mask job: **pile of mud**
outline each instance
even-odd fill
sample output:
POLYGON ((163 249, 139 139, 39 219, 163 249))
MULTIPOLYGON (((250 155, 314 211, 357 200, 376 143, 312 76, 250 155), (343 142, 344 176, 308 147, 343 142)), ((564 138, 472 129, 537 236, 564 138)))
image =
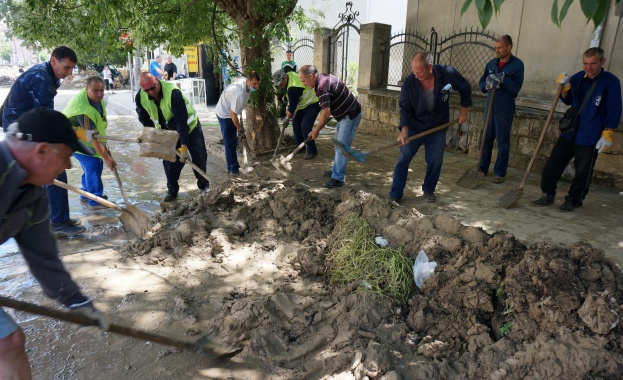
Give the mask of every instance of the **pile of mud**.
POLYGON ((341 197, 308 190, 305 186, 275 181, 255 183, 239 182, 220 185, 206 195, 163 209, 150 238, 130 244, 126 249, 128 255, 167 264, 166 257, 198 254, 197 246, 217 263, 227 255, 228 250, 244 246, 253 248, 259 256, 285 242, 298 248, 285 264, 295 269, 306 284, 304 288, 283 286, 273 294, 263 295, 251 289, 212 301, 217 307, 216 326, 241 329, 248 333, 248 342, 235 361, 257 363, 271 378, 354 379, 520 379, 618 379, 623 371, 623 332, 618 319, 622 311, 623 277, 619 269, 598 250, 581 241, 568 247, 537 243, 526 246, 503 231, 491 235, 478 228, 465 226, 448 216, 425 216, 365 192, 344 192, 341 197), (406 305, 394 305, 390 300, 358 291, 360 284, 354 283, 342 288, 329 288, 324 259, 331 233, 340 220, 357 215, 365 218, 375 231, 412 258, 422 249, 438 264, 432 277, 412 292, 406 305))

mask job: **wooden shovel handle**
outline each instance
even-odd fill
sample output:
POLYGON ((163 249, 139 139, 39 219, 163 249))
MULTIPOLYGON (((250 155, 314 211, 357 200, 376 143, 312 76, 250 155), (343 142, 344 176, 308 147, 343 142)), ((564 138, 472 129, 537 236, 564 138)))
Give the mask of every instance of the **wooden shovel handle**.
POLYGON ((534 152, 519 187, 523 189, 526 184, 533 165, 539 152, 546 133, 561 94, 564 84, 559 84, 559 85, 551 106, 549 113, 541 133, 534 152))
MULTIPOLYGON (((98 326, 98 321, 75 313, 63 311, 12 299, 7 297, 0 296, 0 306, 6 307, 34 314, 45 316, 64 321, 87 326, 98 326)), ((188 342, 181 341, 167 337, 115 324, 110 324, 108 331, 144 340, 180 348, 189 349, 195 349, 195 344, 188 342)))
POLYGON ((60 181, 54 179, 53 183, 58 186, 71 191, 75 192, 84 196, 90 199, 106 206, 122 212, 125 211, 121 207, 114 203, 102 198, 73 186, 60 181))
POLYGON ((479 160, 477 164, 477 167, 480 171, 480 167, 484 156, 484 148, 485 142, 490 124, 492 116, 493 103, 496 91, 496 87, 493 87, 490 93, 489 104, 487 110, 486 120, 484 125, 482 134, 481 138, 480 147, 479 160))
MULTIPOLYGON (((206 173, 202 170, 195 164, 192 161, 188 160, 187 160, 182 161, 182 162, 191 166, 194 170, 205 178, 205 179, 210 180, 210 179, 206 173)), ((176 149, 176 154, 181 160, 181 154, 176 149)))
MULTIPOLYGON (((409 138, 405 141, 410 142, 414 140, 428 135, 439 131, 447 128, 456 123, 458 123, 458 119, 455 119, 447 123, 425 131, 414 135, 409 138)), ((370 155, 378 152, 401 144, 397 141, 390 144, 370 150, 367 155, 370 155)))

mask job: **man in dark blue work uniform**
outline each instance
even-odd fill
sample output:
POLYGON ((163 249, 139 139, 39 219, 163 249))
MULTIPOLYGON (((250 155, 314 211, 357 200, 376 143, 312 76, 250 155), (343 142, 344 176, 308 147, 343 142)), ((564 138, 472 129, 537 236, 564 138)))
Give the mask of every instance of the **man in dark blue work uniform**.
POLYGON ((511 127, 515 109, 515 100, 523 84, 524 78, 524 66, 522 61, 511 54, 512 40, 510 36, 504 34, 495 42, 495 58, 488 62, 479 83, 482 92, 486 93, 495 87, 496 91, 493 106, 491 122, 484 143, 483 154, 480 169, 483 173, 487 174, 492 157, 493 141, 497 139, 498 152, 494 167, 494 183, 500 184, 504 182, 508 165, 509 158, 511 127))
POLYGON ((392 187, 389 194, 392 201, 398 202, 402 198, 407 179, 409 164, 421 146, 425 145, 426 174, 422 188, 425 202, 435 202, 436 198, 434 194, 440 175, 445 145, 445 130, 440 131, 409 142, 406 141, 409 137, 449 122, 449 95, 452 88, 459 91, 461 98, 459 116, 459 124, 466 122, 468 118, 468 109, 472 104, 470 84, 457 70, 449 66, 433 64, 431 54, 424 52, 419 52, 414 55, 411 60, 412 73, 405 80, 401 89, 400 103, 400 134, 397 140, 401 143, 400 154, 394 170, 392 187))

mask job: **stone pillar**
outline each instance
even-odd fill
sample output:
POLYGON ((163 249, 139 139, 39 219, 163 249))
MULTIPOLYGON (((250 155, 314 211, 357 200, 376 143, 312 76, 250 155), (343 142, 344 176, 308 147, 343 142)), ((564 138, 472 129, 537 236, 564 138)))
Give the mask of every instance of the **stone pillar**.
POLYGON ((359 66, 358 77, 358 88, 367 89, 371 89, 376 88, 387 82, 388 75, 389 55, 389 43, 391 35, 391 25, 377 23, 361 24, 360 33, 359 66))
POLYGON ((326 28, 321 28, 320 30, 315 32, 314 35, 313 64, 317 69, 319 73, 330 73, 330 37, 332 34, 332 29, 326 28))

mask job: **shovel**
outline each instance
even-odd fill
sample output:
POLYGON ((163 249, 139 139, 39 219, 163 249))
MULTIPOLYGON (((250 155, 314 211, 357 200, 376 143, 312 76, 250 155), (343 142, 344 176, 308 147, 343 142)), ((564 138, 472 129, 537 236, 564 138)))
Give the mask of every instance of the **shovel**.
MULTIPOLYGON (((373 149, 369 151, 359 151, 352 148, 333 138, 333 142, 338 149, 346 156, 351 158, 359 162, 365 162, 365 158, 370 155, 386 149, 394 147, 400 145, 400 141, 393 142, 389 144, 373 149)), ((410 142, 414 140, 431 134, 447 128, 454 124, 458 122, 458 118, 447 123, 425 131, 414 135, 409 138, 405 141, 410 142)))
POLYGON ((176 149, 176 154, 184 164, 186 164, 192 167, 192 169, 201 175, 206 179, 209 181, 210 181, 210 179, 207 174, 204 171, 191 161, 189 160, 181 160, 181 154, 176 149))
POLYGON ((459 179, 456 183, 458 185, 470 189, 475 189, 483 181, 485 174, 479 169, 484 156, 484 149, 485 141, 492 116, 492 110, 496 89, 497 88, 493 88, 490 93, 489 103, 487 111, 487 115, 481 138, 479 158, 476 168, 467 170, 459 179))
POLYGON ((288 162, 303 148, 304 148, 307 142, 312 138, 308 136, 302 143, 298 145, 296 149, 292 151, 289 155, 285 157, 282 154, 278 160, 272 160, 272 164, 278 171, 286 176, 292 169, 292 165, 288 162))
MULTIPOLYGON (((148 332, 111 323, 108 329, 108 331, 122 335, 179 348, 210 353, 218 357, 236 352, 242 349, 241 347, 220 342, 223 338, 214 331, 192 343, 171 338, 148 332)), ((0 296, 0 306, 7 307, 17 310, 86 326, 98 326, 98 321, 73 312, 62 311, 51 308, 12 299, 4 296, 0 296)))
POLYGON ((92 138, 135 143, 139 143, 139 156, 144 157, 152 157, 175 162, 176 160, 176 145, 179 138, 177 131, 171 130, 166 130, 149 127, 145 127, 139 137, 135 138, 130 138, 118 136, 100 136, 96 133, 92 138))
POLYGON ((275 160, 277 153, 278 150, 283 140, 285 130, 288 126, 290 121, 287 117, 283 124, 281 131, 276 148, 273 155, 272 160, 275 160))
MULTIPOLYGON (((239 142, 242 146, 243 156, 243 161, 244 169, 243 167, 242 172, 245 176, 246 175, 252 171, 254 169, 250 167, 248 162, 247 149, 248 144, 246 140, 246 136, 242 138, 241 138, 239 142)), ((241 128, 244 130, 243 120, 240 116, 240 120, 241 128)))
POLYGON ((142 239, 148 231, 152 228, 152 224, 147 214, 139 209, 135 206, 127 204, 125 208, 122 208, 116 204, 100 197, 55 179, 53 183, 58 186, 71 191, 75 192, 95 201, 106 206, 121 212, 119 219, 124 227, 136 236, 142 239))
POLYGON ((559 99, 564 84, 560 84, 557 91, 548 115, 544 125, 536 147, 522 180, 518 188, 512 189, 498 198, 497 203, 504 208, 508 208, 523 196, 523 189, 527 182, 532 167, 540 150, 543 141, 559 99))

